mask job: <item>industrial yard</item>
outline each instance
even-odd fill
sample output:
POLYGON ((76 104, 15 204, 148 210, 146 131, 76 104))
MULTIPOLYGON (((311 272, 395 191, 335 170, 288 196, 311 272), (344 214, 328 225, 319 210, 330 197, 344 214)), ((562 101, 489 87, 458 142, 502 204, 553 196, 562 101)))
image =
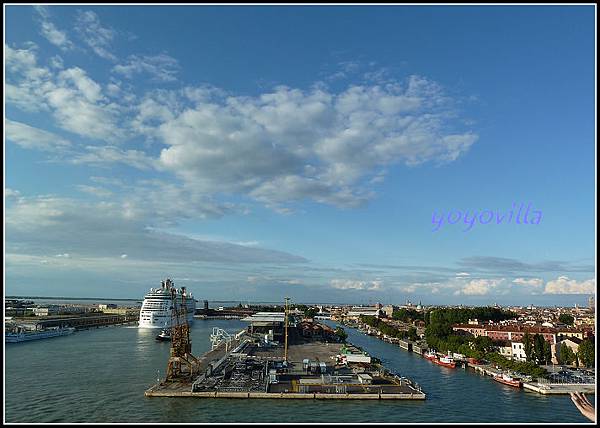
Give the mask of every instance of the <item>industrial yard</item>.
POLYGON ((258 313, 243 319, 249 323, 248 328, 232 336, 215 328, 212 335, 213 349, 201 357, 193 357, 189 349, 187 354, 177 355, 177 345, 173 344, 167 377, 147 390, 145 395, 151 397, 277 398, 318 399, 410 399, 423 400, 426 396, 419 386, 408 379, 389 372, 377 361, 357 347, 343 342, 329 326, 310 320, 289 320, 287 313, 258 313), (172 371, 173 364, 179 364, 180 371, 172 371))

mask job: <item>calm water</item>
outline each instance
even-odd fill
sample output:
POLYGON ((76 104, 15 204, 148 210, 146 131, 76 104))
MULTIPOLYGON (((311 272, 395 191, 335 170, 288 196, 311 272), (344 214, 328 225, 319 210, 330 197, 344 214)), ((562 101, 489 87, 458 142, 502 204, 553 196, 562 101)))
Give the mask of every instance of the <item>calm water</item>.
MULTIPOLYGON (((587 422, 566 396, 549 397, 513 389, 470 371, 443 368, 396 347, 348 328, 349 339, 383 361, 391 370, 411 378, 420 384, 429 396, 425 401, 356 401, 185 399, 181 398, 146 398, 143 394, 145 389, 155 382, 158 368, 163 377, 169 351, 169 344, 155 342, 155 331, 119 326, 77 332, 70 336, 17 344, 7 344, 5 350, 5 416, 7 422, 307 422, 587 422)), ((192 331, 193 351, 198 355, 210 349, 209 337, 214 325, 235 333, 246 326, 240 321, 211 320, 194 322, 192 331)))

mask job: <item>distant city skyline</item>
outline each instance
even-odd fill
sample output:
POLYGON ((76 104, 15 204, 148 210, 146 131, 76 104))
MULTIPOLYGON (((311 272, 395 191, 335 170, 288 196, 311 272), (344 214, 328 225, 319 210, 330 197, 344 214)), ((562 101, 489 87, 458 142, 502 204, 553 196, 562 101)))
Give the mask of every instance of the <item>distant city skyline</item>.
POLYGON ((5 6, 5 294, 142 299, 148 289, 168 277, 191 290, 198 300, 281 301, 287 295, 297 302, 419 302, 427 304, 584 306, 595 291, 595 6, 211 6, 19 6, 5 6), (527 226, 498 220, 520 201, 541 213, 536 224, 527 226), (459 224, 435 224, 432 213, 464 213, 459 224), (467 213, 492 212, 491 223, 474 222, 467 232, 467 213))

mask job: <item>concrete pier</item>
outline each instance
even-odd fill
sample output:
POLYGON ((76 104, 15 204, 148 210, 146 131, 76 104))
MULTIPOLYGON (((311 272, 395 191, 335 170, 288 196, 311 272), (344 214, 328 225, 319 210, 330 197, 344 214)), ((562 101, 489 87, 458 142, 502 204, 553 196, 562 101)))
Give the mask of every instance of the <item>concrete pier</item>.
MULTIPOLYGON (((426 395, 419 386, 408 379, 389 372, 378 361, 372 362, 370 357, 351 344, 311 337, 307 338, 297 333, 291 336, 285 361, 283 344, 274 342, 268 343, 242 331, 226 350, 222 345, 200 357, 200 367, 195 378, 180 378, 176 381, 160 381, 144 392, 146 397, 167 397, 292 399, 351 400, 356 399, 379 400, 425 400, 426 395)), ((316 329, 312 326, 309 331, 316 329)))
POLYGON ((226 398, 249 399, 299 399, 344 400, 425 400, 426 396, 423 392, 401 393, 342 393, 338 394, 334 393, 286 393, 280 392, 276 393, 262 392, 241 392, 219 391, 211 391, 191 392, 190 384, 180 384, 168 386, 161 384, 155 384, 145 392, 145 396, 150 397, 185 397, 208 398, 226 398))
POLYGON ((547 395, 561 394, 565 395, 574 392, 588 393, 595 394, 595 384, 558 384, 536 383, 523 383, 523 388, 529 390, 542 394, 547 395))

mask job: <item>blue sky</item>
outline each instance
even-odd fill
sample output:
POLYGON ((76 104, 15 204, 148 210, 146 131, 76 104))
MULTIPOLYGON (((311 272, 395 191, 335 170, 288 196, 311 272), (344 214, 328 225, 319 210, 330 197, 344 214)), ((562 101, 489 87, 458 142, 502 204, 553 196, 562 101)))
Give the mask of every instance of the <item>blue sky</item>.
POLYGON ((486 304, 584 304, 595 289, 594 9, 590 6, 465 7, 439 6, 322 7, 82 6, 7 6, 5 36, 5 120, 6 292, 10 294, 119 297, 138 297, 168 275, 195 292, 196 298, 277 301, 288 295, 298 302, 404 302, 486 304), (541 215, 537 225, 498 220, 522 203, 541 215), (446 216, 439 230, 434 231, 433 214, 446 216), (448 224, 448 214, 463 215, 458 224, 448 224), (478 217, 468 231, 463 214, 478 217))

